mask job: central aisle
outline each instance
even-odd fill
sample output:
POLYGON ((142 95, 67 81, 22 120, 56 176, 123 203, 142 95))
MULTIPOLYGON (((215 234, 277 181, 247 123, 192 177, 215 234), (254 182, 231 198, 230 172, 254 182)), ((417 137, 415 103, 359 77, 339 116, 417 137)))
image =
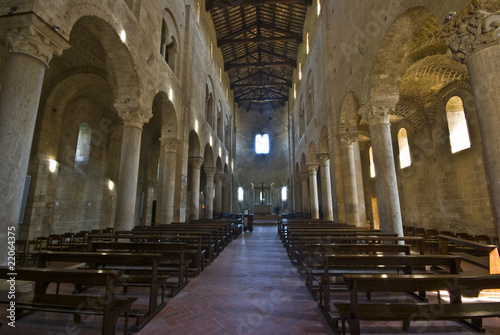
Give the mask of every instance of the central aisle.
POLYGON ((256 334, 262 335, 269 334, 332 334, 316 304, 304 286, 304 280, 300 278, 288 258, 285 250, 277 234, 276 225, 256 225, 252 233, 245 233, 231 243, 207 269, 189 283, 175 298, 169 299, 167 305, 139 334, 144 335, 171 334, 192 334, 245 335, 256 334))

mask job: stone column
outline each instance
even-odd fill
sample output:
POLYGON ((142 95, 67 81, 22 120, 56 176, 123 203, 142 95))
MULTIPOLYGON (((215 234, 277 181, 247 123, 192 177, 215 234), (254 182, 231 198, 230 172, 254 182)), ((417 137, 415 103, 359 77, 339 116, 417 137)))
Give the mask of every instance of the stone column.
POLYGON ((402 222, 394 161, 389 117, 392 111, 396 103, 395 101, 377 101, 372 104, 368 103, 360 112, 369 124, 370 133, 372 144, 373 156, 376 173, 375 181, 381 231, 389 233, 396 233, 400 236, 403 236, 402 222))
POLYGON ((310 213, 309 186, 308 181, 308 173, 306 172, 300 172, 301 185, 302 195, 302 204, 304 216, 305 215, 310 213))
POLYGON ((318 159, 320 163, 321 175, 321 184, 323 204, 322 203, 324 219, 329 220, 333 220, 333 213, 331 183, 330 167, 330 163, 329 154, 323 153, 318 155, 318 159))
POLYGON ((319 165, 317 164, 309 164, 307 165, 309 180, 310 195, 311 207, 311 218, 314 219, 319 219, 319 203, 318 196, 317 177, 317 173, 319 165))
POLYGON ((355 225, 359 227, 361 225, 359 221, 359 214, 358 199, 356 177, 355 155, 354 151, 355 143, 357 140, 357 133, 342 133, 341 138, 342 149, 344 152, 344 158, 346 159, 344 162, 343 176, 344 182, 344 192, 345 204, 347 223, 355 225))
POLYGON ((169 224, 173 222, 174 212, 175 186, 176 179, 177 149, 180 142, 176 139, 160 138, 164 160, 163 163, 162 177, 161 192, 161 205, 162 219, 161 223, 169 224))
MULTIPOLYGON (((0 101, 0 189, 3 199, 0 208, 0 241, 7 242, 9 232, 18 234, 18 225, 21 208, 23 192, 42 86, 46 69, 54 54, 60 55, 62 51, 70 46, 65 40, 34 15, 26 14, 13 17, 4 17, 0 19, 0 29, 12 28, 6 35, 5 40, 7 47, 7 58, 1 82, 0 101)), ((7 265, 8 249, 5 245, 0 251, 0 265, 7 265)))
POLYGON ((224 175, 222 172, 218 172, 215 176, 216 185, 215 196, 215 212, 219 215, 223 212, 222 208, 223 192, 223 185, 224 175))
POLYGON ((163 205, 164 201, 163 197, 164 191, 164 180, 166 177, 165 155, 165 151, 162 144, 160 146, 159 164, 158 169, 159 169, 158 174, 156 198, 156 202, 155 223, 158 224, 164 223, 163 218, 163 205))
POLYGON ((188 201, 188 207, 190 211, 189 220, 195 220, 199 219, 199 204, 200 182, 200 170, 202 165, 204 161, 203 157, 189 157, 190 179, 190 190, 187 191, 189 196, 188 201))
POLYGON ((213 217, 214 201, 213 193, 214 187, 214 177, 217 171, 218 170, 214 167, 206 167, 204 168, 206 175, 205 200, 206 206, 206 218, 208 219, 212 219, 213 217))
POLYGON ((136 212, 137 188, 139 168, 142 131, 143 125, 148 122, 152 115, 149 109, 136 106, 127 106, 123 104, 114 104, 117 110, 119 115, 124 121, 118 185, 117 190, 116 211, 114 228, 117 230, 130 230, 134 227, 136 218, 136 212))
POLYGON ((498 131, 500 127, 500 36, 498 28, 500 24, 500 3, 496 0, 484 0, 482 1, 473 1, 466 6, 463 11, 455 16, 444 29, 445 39, 453 54, 455 60, 466 64, 469 74, 483 144, 485 164, 491 190, 493 213, 498 237, 500 234, 500 138, 498 131))

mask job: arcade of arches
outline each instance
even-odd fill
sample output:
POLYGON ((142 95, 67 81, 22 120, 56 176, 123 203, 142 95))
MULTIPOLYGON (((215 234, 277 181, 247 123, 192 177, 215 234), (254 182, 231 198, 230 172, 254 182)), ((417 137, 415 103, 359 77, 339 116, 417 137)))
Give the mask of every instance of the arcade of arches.
MULTIPOLYGON (((15 226, 19 238, 28 239, 53 233, 104 228, 129 229, 135 226, 187 221, 233 213, 289 213, 344 222, 403 234, 403 225, 498 237, 500 233, 500 110, 500 2, 493 0, 368 0, 259 1, 258 10, 242 9, 249 21, 256 12, 301 5, 305 8, 302 32, 296 53, 266 49, 265 34, 258 28, 260 51, 229 62, 225 47, 230 39, 220 39, 221 27, 214 25, 218 1, 71 0, 54 3, 47 0, 3 0, 0 5, 0 187, 3 198, 0 214, 0 238, 5 241, 8 227, 15 226), (255 136, 268 134, 269 154, 255 154, 255 136), (241 80, 259 71, 261 77, 275 78, 273 85, 241 80), (262 90, 272 93, 259 102, 262 90), (254 85, 245 96, 240 93, 250 85, 254 85)), ((294 36, 262 22, 269 40, 283 41, 294 36)), ((0 256, 5 263, 7 248, 1 249, 0 256)), ((234 33, 233 44, 240 45, 234 33)))

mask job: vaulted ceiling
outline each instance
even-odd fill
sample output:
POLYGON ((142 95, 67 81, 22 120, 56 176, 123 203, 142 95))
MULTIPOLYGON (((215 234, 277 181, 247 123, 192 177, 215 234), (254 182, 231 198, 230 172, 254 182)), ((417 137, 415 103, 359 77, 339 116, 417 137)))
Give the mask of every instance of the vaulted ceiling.
POLYGON ((211 12, 217 35, 217 46, 221 49, 224 59, 224 70, 228 73, 235 99, 239 106, 249 111, 264 111, 275 110, 287 102, 290 89, 292 86, 293 72, 297 65, 297 55, 299 46, 302 42, 303 27, 307 9, 313 0, 206 0, 206 10, 211 12))

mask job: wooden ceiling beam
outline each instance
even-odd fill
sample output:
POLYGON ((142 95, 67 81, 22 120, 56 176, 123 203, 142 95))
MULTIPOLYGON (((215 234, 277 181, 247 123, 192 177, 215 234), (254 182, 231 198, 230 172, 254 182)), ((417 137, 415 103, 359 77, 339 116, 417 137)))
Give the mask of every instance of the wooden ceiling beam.
POLYGON ((260 6, 268 4, 303 4, 308 6, 312 4, 312 0, 207 0, 205 7, 207 12, 213 9, 219 8, 223 8, 243 6, 260 6))
POLYGON ((275 102, 286 101, 286 99, 281 97, 263 97, 261 98, 256 97, 252 98, 240 98, 242 99, 235 98, 235 101, 238 102, 275 102))
POLYGON ((245 63, 241 63, 225 65, 224 70, 227 71, 231 69, 241 68, 258 67, 272 67, 285 66, 296 67, 296 62, 294 61, 280 61, 278 62, 263 62, 245 63))
POLYGON ((246 83, 244 84, 231 84, 231 89, 240 88, 251 87, 260 88, 279 87, 286 87, 290 88, 292 85, 288 83, 246 83))
POLYGON ((243 44, 254 43, 259 44, 271 42, 280 42, 293 41, 298 43, 298 44, 302 43, 302 35, 296 34, 291 34, 287 36, 260 37, 252 38, 228 39, 217 39, 217 47, 222 47, 226 45, 243 44))

